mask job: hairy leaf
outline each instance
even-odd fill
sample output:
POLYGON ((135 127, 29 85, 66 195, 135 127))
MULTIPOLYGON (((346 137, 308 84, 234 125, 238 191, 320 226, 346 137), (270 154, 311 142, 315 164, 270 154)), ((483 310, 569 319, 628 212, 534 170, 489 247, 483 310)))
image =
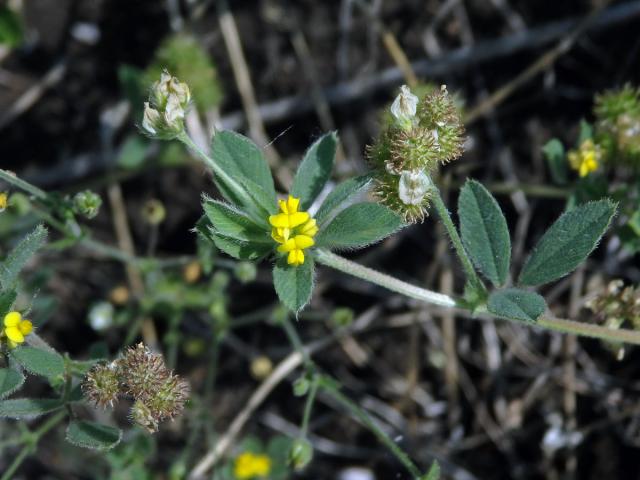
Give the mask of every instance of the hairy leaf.
POLYGON ((6 398, 8 396, 12 394, 20 388, 24 382, 25 378, 19 371, 9 368, 2 368, 0 371, 0 399, 6 398))
POLYGON ((64 361, 61 355, 57 353, 28 346, 22 346, 14 349, 11 352, 12 357, 29 372, 38 375, 51 378, 64 374, 64 361))
POLYGON ((329 178, 332 170, 337 146, 337 136, 335 132, 330 132, 318 139, 307 151, 302 162, 299 167, 294 179, 290 192, 292 196, 300 198, 300 209, 306 211, 321 191, 329 178))
POLYGON ((440 480, 440 467, 438 462, 434 460, 427 474, 420 478, 420 480, 440 480))
POLYGON ((209 199, 204 202, 203 207, 206 215, 211 222, 216 233, 234 239, 246 242, 253 242, 273 244, 273 240, 269 237, 268 233, 251 219, 243 213, 226 204, 212 199, 209 199))
POLYGON ((315 218, 318 224, 321 225, 330 218, 331 214, 337 210, 354 197, 367 189, 371 181, 371 175, 367 174, 344 181, 335 187, 326 198, 316 213, 315 218))
POLYGON ((533 286, 550 282, 567 274, 576 268, 593 250, 608 227, 616 208, 615 204, 608 200, 600 200, 581 205, 563 214, 545 233, 534 248, 527 260, 520 274, 519 279, 520 284, 533 286))
POLYGON ((20 242, 9 254, 3 263, 0 264, 0 286, 5 290, 13 288, 20 272, 37 250, 43 246, 46 240, 47 235, 47 231, 42 225, 38 225, 35 229, 20 242))
POLYGON ((11 311, 11 307, 12 307, 17 297, 17 292, 14 290, 9 290, 0 293, 0 323, 6 314, 11 311))
POLYGON ((458 213, 460 221, 461 236, 465 247, 472 259, 475 266, 496 286, 500 286, 504 284, 508 275, 511 252, 510 238, 506 220, 496 200, 486 188, 476 181, 468 180, 461 191, 458 203, 458 213))
POLYGON ((488 311, 497 316, 527 322, 535 322, 540 315, 544 312, 546 305, 544 298, 534 292, 513 288, 493 292, 490 296, 488 302, 488 311))
POLYGON ((42 415, 62 408, 64 404, 60 399, 40 398, 22 398, 18 399, 0 400, 0 418, 27 419, 34 418, 42 415))
POLYGON ((122 436, 122 431, 117 428, 95 422, 74 420, 69 423, 66 433, 66 440, 72 444, 77 446, 94 450, 104 451, 112 448, 120 443, 122 436))
POLYGON ((404 225, 400 217, 388 208, 376 203, 365 202, 352 205, 336 215, 332 221, 317 234, 316 241, 317 246, 332 248, 360 248, 380 241, 398 230, 404 225))
POLYGON ((274 286, 280 300, 286 307, 295 312, 299 311, 310 301, 313 288, 314 264, 313 257, 306 251, 304 264, 297 266, 288 265, 283 257, 276 262, 273 271, 273 276, 274 286))

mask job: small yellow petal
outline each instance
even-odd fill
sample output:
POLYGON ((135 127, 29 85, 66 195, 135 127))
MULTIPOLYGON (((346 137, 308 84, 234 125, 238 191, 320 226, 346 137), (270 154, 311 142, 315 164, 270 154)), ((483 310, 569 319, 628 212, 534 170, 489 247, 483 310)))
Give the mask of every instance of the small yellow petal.
POLYGON ((280 200, 278 201, 279 207, 280 209, 283 214, 287 214, 289 213, 287 203, 285 200, 280 200))
POLYGON ((302 250, 298 249, 295 249, 290 252, 289 253, 287 261, 288 261, 288 264, 296 266, 300 265, 304 263, 304 254, 302 250))
POLYGON ((287 202, 288 212, 289 214, 293 214, 297 212, 299 207, 300 199, 289 195, 287 202))
POLYGON ((308 212, 295 212, 297 213, 290 214, 289 217, 289 226, 290 228, 294 228, 298 226, 303 224, 309 220, 310 216, 308 212))
POLYGON ((310 237, 313 237, 318 231, 317 223, 315 219, 311 218, 304 224, 302 226, 299 230, 300 234, 306 235, 310 237))
POLYGON ((5 192, 0 192, 0 211, 4 210, 7 207, 8 203, 8 194, 5 192))
POLYGON ((18 326, 19 327, 17 327, 24 336, 29 335, 33 330, 33 325, 31 321, 27 320, 22 320, 18 326))
POLYGON ((5 315, 4 320, 4 326, 7 327, 14 327, 18 325, 22 319, 22 315, 19 312, 13 311, 5 315))
POLYGON ((19 329, 20 328, 13 326, 15 327, 9 327, 5 329, 5 333, 10 340, 16 343, 23 343, 24 341, 24 336, 19 329))
POLYGON ((310 247, 314 245, 315 244, 314 239, 310 237, 305 235, 296 235, 293 239, 297 248, 300 249, 305 249, 310 247))
POLYGON ((272 215, 269 217, 269 221, 272 226, 278 228, 282 228, 289 227, 289 216, 284 213, 280 213, 282 214, 272 215))
POLYGON ((294 239, 290 238, 283 244, 278 247, 277 250, 282 253, 290 252, 295 249, 296 249, 296 244, 294 239))

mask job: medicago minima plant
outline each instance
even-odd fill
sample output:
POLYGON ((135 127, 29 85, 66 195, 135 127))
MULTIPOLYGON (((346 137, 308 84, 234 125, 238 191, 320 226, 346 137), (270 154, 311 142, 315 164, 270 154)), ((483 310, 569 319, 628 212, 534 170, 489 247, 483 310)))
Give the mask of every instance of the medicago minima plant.
POLYGON ((274 287, 282 303, 298 313, 312 297, 316 264, 322 264, 414 298, 445 307, 465 308, 476 314, 484 314, 546 328, 615 340, 639 341, 635 332, 613 331, 593 325, 558 319, 546 314, 546 301, 531 289, 556 280, 571 272, 592 252, 607 229, 617 207, 608 198, 575 205, 552 224, 533 248, 520 272, 511 279, 511 242, 506 220, 498 203, 489 191, 478 181, 468 180, 461 189, 458 201, 459 227, 455 225, 434 180, 441 165, 458 159, 463 151, 464 129, 454 103, 445 86, 419 99, 404 85, 391 107, 392 120, 366 152, 372 169, 369 174, 349 179, 336 186, 321 202, 317 201, 331 175, 338 139, 334 132, 321 136, 305 153, 288 192, 280 196, 276 191, 272 175, 260 149, 246 137, 232 131, 219 131, 214 134, 210 152, 203 151, 190 138, 184 128, 184 116, 190 101, 188 86, 165 72, 152 90, 150 101, 146 106, 142 127, 146 134, 155 138, 179 140, 191 149, 211 170, 222 199, 203 198, 204 215, 197 225, 197 231, 219 249, 238 260, 272 260, 274 287), (425 218, 434 209, 446 230, 466 276, 465 291, 459 299, 411 285, 343 258, 335 251, 360 249, 373 244, 425 218), (372 200, 359 200, 368 192, 372 200))

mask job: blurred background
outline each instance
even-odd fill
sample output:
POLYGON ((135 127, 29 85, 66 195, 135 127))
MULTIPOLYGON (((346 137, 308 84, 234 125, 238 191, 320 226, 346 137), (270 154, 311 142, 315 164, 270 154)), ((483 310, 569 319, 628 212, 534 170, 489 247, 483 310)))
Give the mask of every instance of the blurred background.
MULTIPOLYGON (((65 196, 90 188, 103 198, 99 215, 81 223, 97 240, 132 255, 155 259, 142 267, 51 231, 51 245, 27 271, 22 282, 41 336, 58 349, 82 360, 99 351, 110 358, 141 337, 164 353, 169 365, 191 382, 192 401, 186 413, 153 436, 130 428, 119 447, 105 455, 83 452, 56 440, 64 431, 51 431, 15 479, 183 478, 226 431, 263 379, 291 352, 286 338, 272 320, 283 313, 270 284, 270 266, 237 262, 199 243, 192 230, 201 215, 201 194, 217 195, 208 173, 180 144, 147 140, 138 129, 149 88, 164 68, 190 85, 194 103, 186 123, 195 141, 206 147, 215 128, 233 129, 251 137, 264 151, 275 172, 280 191, 285 191, 306 148, 325 131, 338 130, 341 142, 334 181, 366 172, 365 150, 380 130, 384 110, 404 83, 423 93, 444 83, 458 99, 468 135, 463 159, 443 168, 440 181, 453 211, 460 182, 471 176, 490 185, 509 217, 516 265, 548 225, 563 211, 573 188, 554 181, 542 147, 554 137, 572 148, 580 134, 580 119, 591 121, 595 93, 640 82, 640 1, 431 0, 137 0, 12 0, 0 3, 0 166, 41 188, 65 196)), ((640 479, 640 393, 638 352, 629 348, 622 357, 611 346, 492 321, 477 322, 407 300, 373 286, 321 268, 314 299, 295 324, 305 344, 322 341, 316 361, 343 384, 345 393, 367 410, 422 467, 438 458, 446 479, 640 479), (345 326, 350 332, 338 338, 332 333, 345 326)), ((292 474, 285 467, 268 478, 379 480, 410 478, 369 432, 322 396, 310 422, 315 459, 303 473, 292 474)), ((352 258, 444 294, 462 291, 461 272, 437 223, 431 218, 352 258)), ((584 267, 544 291, 554 314, 596 322, 585 301, 614 277, 632 285, 640 282, 637 242, 613 233, 584 267)), ((234 478, 228 463, 249 444, 278 456, 280 442, 297 434, 304 402, 291 394, 293 374, 272 385, 210 475, 214 478, 234 478)), ((19 194, 0 216, 0 255, 44 216, 19 194)), ((13 421, 0 422, 0 473, 17 453, 6 441, 17 427, 13 421)), ((604 182, 638 183, 638 176, 610 174, 604 182)), ((115 411, 114 421, 127 425, 125 408, 115 411)), ((34 393, 47 388, 34 382, 27 387, 34 393)))

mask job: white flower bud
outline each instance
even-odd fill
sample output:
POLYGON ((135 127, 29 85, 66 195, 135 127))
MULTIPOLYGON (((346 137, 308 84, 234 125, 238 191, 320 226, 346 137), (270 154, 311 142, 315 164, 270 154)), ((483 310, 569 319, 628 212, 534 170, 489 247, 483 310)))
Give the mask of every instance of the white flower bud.
POLYGON ((161 117, 159 112, 150 106, 148 102, 145 102, 144 106, 145 106, 142 124, 143 129, 150 135, 155 135, 162 121, 161 117))
POLYGON ((391 113, 396 119, 400 127, 405 128, 410 128, 416 113, 418 101, 418 97, 411 93, 410 89, 406 85, 402 85, 400 94, 395 99, 391 106, 391 113))
POLYGON ((398 192, 398 196, 403 203, 407 205, 418 205, 422 203, 432 185, 431 178, 422 171, 403 171, 400 176, 398 192))

